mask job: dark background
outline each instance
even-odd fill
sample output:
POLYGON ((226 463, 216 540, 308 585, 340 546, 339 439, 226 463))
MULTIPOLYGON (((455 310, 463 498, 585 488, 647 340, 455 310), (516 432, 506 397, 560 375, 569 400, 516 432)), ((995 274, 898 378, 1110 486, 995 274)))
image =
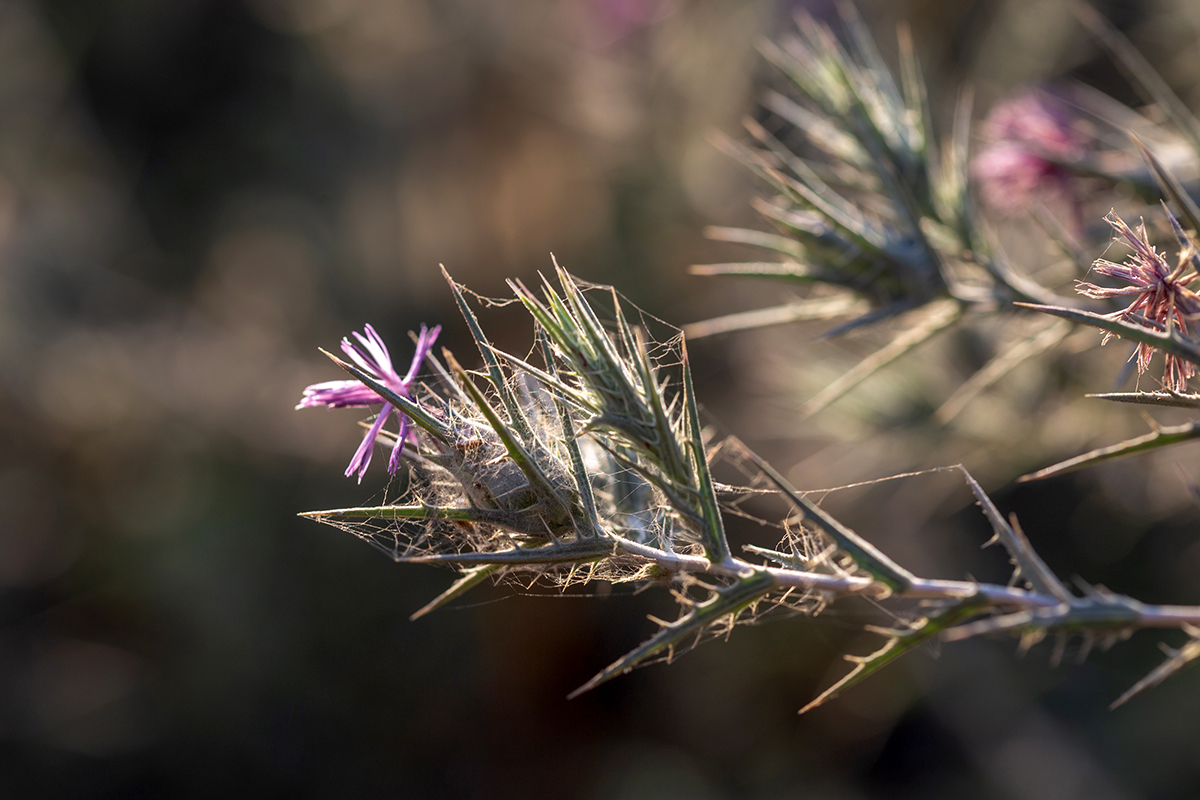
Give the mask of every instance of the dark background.
MULTIPOLYGON (((369 321, 403 354, 409 328, 441 322, 450 348, 470 352, 436 265, 485 295, 549 266, 549 253, 585 279, 616 284, 647 311, 676 324, 767 303, 776 290, 688 277, 687 264, 731 257, 701 234, 705 224, 753 224, 751 182, 708 142, 712 130, 735 134, 768 72, 754 54, 755 38, 789 29, 789 4, 692 0, 44 0, 0 0, 0 797, 859 798, 1186 798, 1200 796, 1200 684, 1188 673, 1113 713, 1106 705, 1161 659, 1151 633, 1080 665, 1048 666, 1045 644, 1020 661, 1010 640, 972 642, 914 654, 831 705, 800 718, 795 711, 843 671, 842 652, 868 653, 879 641, 859 631, 872 609, 847 603, 815 620, 777 619, 567 702, 566 694, 650 632, 644 613, 671 616, 666 593, 616 587, 607 598, 486 588, 417 623, 406 618, 452 580, 438 569, 396 565, 352 537, 294 516, 299 511, 364 503, 384 490, 380 464, 359 485, 340 475, 358 440, 355 412, 292 411, 305 384, 338 377, 316 351, 369 321)), ((1003 421, 962 435, 914 422, 876 439, 884 423, 818 434, 796 427, 755 377, 789 351, 734 337, 694 346, 700 396, 722 428, 756 442, 805 487, 827 486, 960 459, 981 472, 1055 568, 1154 602, 1200 602, 1198 516, 1172 470, 1196 451, 1017 490, 1004 488, 1015 474, 1112 434, 1133 415, 1093 416, 1050 443, 1021 441, 1003 421), (971 441, 951 456, 939 443, 971 441)), ((871 2, 859 6, 889 54, 897 20, 908 20, 943 113, 964 81, 975 84, 980 112, 1017 86, 1063 76, 1085 79, 1128 103, 1137 99, 1057 0, 871 2)), ((947 473, 831 497, 844 519, 908 563, 947 577, 1005 578, 1003 555, 976 548, 989 534, 958 479, 947 473)), ((1195 108, 1200 11, 1187 1, 1101 4, 1195 108)), ((498 343, 524 351, 530 327, 511 309, 485 315, 498 343)), ((768 334, 798 348, 816 331, 789 327, 768 334)), ((828 15, 832 3, 792 3, 828 15)))

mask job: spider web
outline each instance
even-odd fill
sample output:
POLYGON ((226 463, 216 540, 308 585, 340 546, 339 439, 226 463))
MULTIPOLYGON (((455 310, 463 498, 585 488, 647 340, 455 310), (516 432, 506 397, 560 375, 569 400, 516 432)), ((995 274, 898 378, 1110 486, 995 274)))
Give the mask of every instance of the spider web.
MULTIPOLYGON (((440 519, 401 517, 395 508, 476 509, 498 506, 519 518, 519 503, 508 501, 529 490, 528 481, 477 407, 434 357, 413 390, 413 400, 446 423, 452 433, 450 448, 419 428, 404 445, 407 469, 389 481, 380 494, 377 514, 354 518, 324 517, 322 521, 356 536, 399 562, 434 556, 498 553, 559 542, 562 535, 476 518, 440 519)), ((669 552, 690 555, 704 554, 660 488, 614 456, 613 438, 588 429, 589 418, 518 367, 503 372, 510 395, 517 398, 533 435, 527 446, 539 467, 552 483, 576 489, 562 413, 566 413, 585 468, 598 519, 607 533, 669 552)), ((712 425, 702 433, 711 467, 730 474, 732 482, 717 484, 719 504, 726 518, 737 518, 775 532, 774 565, 844 576, 862 575, 856 564, 804 521, 749 460, 741 443, 732 438, 717 442, 712 425)), ((732 584, 735 579, 675 573, 666 577, 645 559, 615 552, 590 563, 500 565, 491 567, 489 578, 530 589, 537 584, 561 590, 595 581, 648 583, 666 581, 684 614, 732 584)), ((636 337, 653 365, 675 430, 685 431, 682 378, 683 332, 640 309, 609 287, 578 282, 590 302, 614 318, 618 307, 629 323, 648 335, 636 337)), ((667 660, 706 639, 728 636, 734 625, 758 622, 773 614, 820 614, 830 599, 818 592, 790 588, 773 591, 747 608, 705 627, 688 646, 675 646, 662 657, 667 660)), ((638 380, 629 346, 611 325, 608 336, 633 381, 638 380)), ((499 393, 483 373, 469 373, 494 409, 504 409, 499 393)), ((922 473, 911 473, 820 490, 822 497, 833 492, 922 473)), ((486 307, 506 305, 515 301, 474 296, 486 307)), ((526 363, 544 363, 537 343, 525 357, 526 363)), ((382 433, 376 443, 391 448, 397 434, 382 433)), ((457 569, 464 574, 480 569, 478 564, 457 569)))

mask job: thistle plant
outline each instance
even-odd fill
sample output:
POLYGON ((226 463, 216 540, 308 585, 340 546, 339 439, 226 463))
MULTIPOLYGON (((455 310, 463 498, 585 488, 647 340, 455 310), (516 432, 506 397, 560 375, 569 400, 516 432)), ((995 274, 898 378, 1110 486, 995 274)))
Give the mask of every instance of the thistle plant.
MULTIPOLYGON (((663 587, 681 607, 640 645, 584 682, 576 694, 653 660, 670 660, 699 642, 775 612, 813 618, 844 597, 867 596, 901 622, 873 630, 883 641, 802 710, 818 706, 927 640, 955 641, 991 633, 1017 635, 1023 649, 1052 637, 1056 662, 1075 638, 1079 657, 1150 627, 1184 631, 1189 641, 1115 702, 1116 706, 1200 658, 1200 607, 1155 605, 1079 581, 1072 590, 1037 555, 1015 517, 1005 517, 963 465, 940 468, 959 471, 1014 567, 1008 584, 918 576, 822 508, 737 438, 718 438, 702 424, 684 334, 653 338, 645 317, 609 287, 586 284, 555 265, 535 290, 516 280, 508 285, 533 322, 533 353, 522 358, 492 345, 460 285, 446 278, 478 351, 482 370, 467 370, 449 351, 433 352, 440 328, 421 328, 407 374, 399 375, 387 346, 370 325, 341 344, 350 361, 326 354, 351 377, 306 388, 299 407, 379 407, 345 473, 363 479, 376 446, 387 447, 396 500, 379 505, 307 512, 305 516, 353 533, 400 562, 449 566, 458 577, 414 618, 455 600, 485 580, 562 588, 601 581, 663 587), (754 517, 780 533, 775 546, 731 545, 725 522, 770 499, 782 505, 772 518, 754 517), (713 474, 729 466, 737 477, 727 484, 713 474)), ((938 333, 1003 313, 1022 332, 946 401, 935 416, 944 423, 1009 370, 1090 326, 1134 345, 1130 360, 1144 376, 1159 351, 1164 363, 1160 388, 1092 395, 1106 400, 1200 410, 1189 381, 1200 371, 1199 210, 1182 180, 1200 161, 1200 124, 1124 38, 1095 12, 1081 6, 1079 18, 1165 116, 1169 127, 1085 90, 1058 97, 1032 92, 998 106, 985 123, 987 146, 971 160, 971 93, 960 96, 950 137, 939 141, 910 37, 901 31, 899 81, 888 71, 860 20, 845 7, 845 43, 827 26, 801 15, 798 35, 762 48, 794 93, 768 92, 765 107, 803 136, 800 152, 759 122, 746 123, 755 145, 723 142, 772 192, 754 205, 777 232, 713 228, 712 237, 769 250, 775 260, 694 267, 696 273, 769 278, 817 288, 807 299, 688 326, 689 335, 701 336, 792 321, 849 318, 824 333, 827 338, 888 321, 899 329, 890 341, 808 402, 812 414, 938 333), (1074 288, 1041 285, 1009 262, 975 195, 1002 213, 1025 207, 1078 270, 1074 288), (1137 197, 1164 200, 1133 226, 1114 210, 1104 217, 1125 260, 1089 259, 1089 219, 1079 181, 1127 185, 1137 197), (1063 225, 1037 201, 1048 188, 1067 201, 1073 219, 1063 225), (1163 160, 1169 142, 1184 143, 1189 159, 1163 160), (1177 257, 1160 253, 1157 230, 1165 230, 1177 257)), ((1027 481, 1200 436, 1200 420, 1104 447, 1023 477, 1027 481)))
MULTIPOLYGON (((1152 245, 1144 222, 1134 229, 1113 212, 1105 218, 1115 231, 1114 240, 1129 248, 1132 256, 1122 265, 1105 259, 1096 260, 1094 273, 1124 282, 1121 286, 1103 286, 1084 280, 1076 282, 1079 293, 1094 298, 1133 297, 1130 303, 1117 311, 1105 314, 1055 306, 1028 305, 1032 309, 1105 330, 1103 344, 1115 335, 1136 343, 1130 358, 1139 374, 1146 373, 1157 350, 1163 353, 1163 372, 1159 390, 1103 393, 1088 396, 1119 402, 1193 409, 1200 409, 1200 395, 1189 392, 1189 380, 1200 371, 1200 340, 1194 334, 1196 321, 1200 318, 1200 296, 1190 287, 1197 281, 1200 262, 1194 232, 1187 231, 1169 210, 1163 209, 1179 249, 1174 266, 1152 245)), ((1022 477, 1020 481, 1040 479, 1102 461, 1131 455, 1200 437, 1200 421, 1167 427, 1155 425, 1151 433, 1086 453, 1022 477)), ((1187 195, 1178 195, 1185 208, 1195 209, 1187 195)))
POLYGON ((987 144, 971 162, 971 172, 978 182, 986 205, 1013 216, 1039 200, 1049 191, 1060 195, 1073 209, 1076 229, 1082 228, 1080 200, 1076 174, 1067 166, 1085 159, 1092 143, 1062 102, 1042 92, 1027 92, 992 109, 983 125, 987 144))
POLYGON ((1085 654, 1095 642, 1106 647, 1144 627, 1186 630, 1192 641, 1116 702, 1156 684, 1200 654, 1200 607, 1150 605, 1096 586, 1072 592, 1033 551, 1015 518, 1006 519, 965 469, 958 467, 1015 568, 1009 585, 918 577, 816 504, 775 469, 736 439, 717 440, 703 427, 683 336, 655 344, 612 288, 584 285, 555 264, 555 283, 544 279, 538 293, 515 281, 511 291, 533 319, 536 359, 521 359, 491 345, 460 287, 446 276, 482 359, 483 371, 468 371, 446 350, 440 359, 429 350, 435 334, 422 330, 410 372, 399 385, 383 363, 386 350, 371 328, 359 342, 374 358, 348 343, 343 347, 355 363, 326 354, 354 380, 308 388, 302 405, 372 399, 384 409, 368 429, 368 444, 389 447, 407 467, 402 497, 386 505, 307 512, 304 516, 353 532, 401 562, 445 565, 458 571, 454 583, 413 617, 442 606, 487 579, 566 586, 600 581, 663 585, 681 605, 678 619, 662 622, 647 640, 582 684, 576 695, 646 662, 671 658, 699 641, 776 610, 812 617, 843 597, 864 596, 903 612, 912 621, 902 627, 873 629, 884 643, 803 709, 817 706, 929 639, 953 641, 996 632, 1018 635, 1024 648, 1052 635, 1059 658, 1069 637, 1079 637, 1085 654), (776 496, 789 505, 776 522, 783 535, 775 548, 730 545, 724 522, 748 494, 776 496), (716 482, 711 467, 723 452, 747 467, 748 486, 716 482), (384 431, 389 408, 399 414, 398 432, 384 431))
MULTIPOLYGON (((1126 263, 1120 265, 1104 259, 1096 261, 1095 273, 1124 281, 1131 285, 1116 288, 1101 286, 1085 281, 1077 281, 1078 292, 1089 297, 1105 299, 1132 295, 1134 299, 1130 304, 1110 315, 1112 319, 1131 321, 1143 320, 1164 330, 1177 328, 1184 337, 1189 336, 1190 322, 1200 316, 1200 297, 1188 287, 1197 279, 1195 246, 1168 210, 1167 216, 1179 240, 1180 251, 1177 265, 1172 267, 1150 242, 1144 223, 1140 224, 1136 232, 1113 212, 1106 219, 1116 232, 1114 238, 1131 249, 1133 257, 1126 263)), ((1186 392, 1189 380, 1197 371, 1196 366, 1176 355, 1166 354, 1163 387, 1172 392, 1186 392)), ((1146 372, 1153 354, 1153 346, 1141 342, 1135 350, 1138 374, 1146 372)), ((1106 341, 1113 336, 1111 332, 1104 337, 1106 341)))
POLYGON ((898 79, 887 67, 852 5, 842 5, 843 37, 804 13, 797 16, 798 33, 778 42, 763 42, 761 52, 783 77, 787 89, 764 94, 765 121, 746 120, 753 145, 726 140, 722 145, 755 174, 770 195, 753 203, 774 231, 710 228, 710 238, 749 245, 770 253, 766 260, 693 266, 693 274, 771 279, 810 289, 807 297, 772 308, 729 315, 687 326, 693 338, 800 321, 845 319, 824 332, 825 340, 887 322, 889 341, 806 401, 802 412, 810 416, 830 405, 869 377, 948 330, 993 322, 1011 329, 1010 342, 938 407, 934 419, 943 424, 1021 363, 1049 352, 1076 329, 1069 323, 1041 323, 1023 304, 1086 307, 1063 280, 1045 286, 1007 258, 991 221, 975 198, 1004 215, 1026 212, 1079 274, 1089 269, 1085 190, 1123 185, 1141 197, 1177 199, 1163 183, 1168 173, 1193 172, 1200 155, 1200 124, 1130 44, 1098 14, 1081 4, 1077 15, 1143 93, 1164 110, 1169 125, 1158 124, 1085 86, 1057 94, 1030 90, 995 107, 982 126, 983 150, 971 157, 972 92, 960 92, 949 137, 939 137, 910 33, 900 29, 898 79), (1068 205, 1066 223, 1045 205, 1056 198, 1068 205), (1166 168, 1153 151, 1172 153, 1166 168))
POLYGON ((950 141, 939 143, 910 35, 901 29, 901 81, 895 81, 862 23, 849 6, 843 8, 850 41, 844 45, 828 26, 802 14, 798 17, 799 35, 761 46, 763 54, 786 78, 797 97, 770 90, 763 104, 804 140, 804 154, 796 153, 758 122, 746 121, 757 148, 729 142, 724 146, 750 168, 774 194, 754 206, 779 233, 719 228, 710 230, 711 238, 748 244, 774 251, 783 261, 693 266, 694 274, 770 278, 833 289, 832 293, 768 310, 722 318, 689 326, 689 333, 701 336, 792 321, 852 317, 824 333, 825 339, 904 316, 908 321, 899 335, 809 402, 806 411, 816 413, 876 371, 978 311, 1010 306, 1015 301, 1062 303, 1063 299, 1017 272, 999 256, 976 210, 970 187, 969 145, 971 102, 969 92, 960 98, 950 141))

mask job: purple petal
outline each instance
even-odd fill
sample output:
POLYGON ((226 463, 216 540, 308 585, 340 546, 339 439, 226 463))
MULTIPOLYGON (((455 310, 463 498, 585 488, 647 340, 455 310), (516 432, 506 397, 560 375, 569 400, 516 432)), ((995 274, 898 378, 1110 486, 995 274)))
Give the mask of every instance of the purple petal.
POLYGON ((367 338, 360 338, 372 356, 384 371, 394 373, 390 354, 385 344, 371 324, 365 324, 364 329, 367 338))
MULTIPOLYGON (((344 352, 364 370, 373 376, 380 377, 380 372, 374 359, 361 348, 360 344, 356 344, 347 338, 343 338, 341 345, 344 352)), ((362 339, 361 335, 354 331, 353 335, 361 341, 362 339)))
MULTIPOLYGON (((389 460, 388 470, 393 474, 398 471, 404 442, 411 435, 411 420, 398 409, 360 381, 339 380, 314 384, 305 388, 298 408, 322 406, 331 407, 367 407, 382 403, 382 409, 356 451, 345 473, 348 478, 357 472, 359 483, 369 467, 375 442, 392 411, 396 412, 399 422, 400 431, 389 460)), ((422 324, 415 352, 406 375, 402 378, 396 373, 387 347, 373 326, 366 324, 363 333, 355 331, 341 342, 342 349, 366 373, 402 397, 409 397, 411 387, 440 333, 440 325, 431 330, 422 324)))
POLYGON ((301 402, 296 406, 296 409, 321 406, 330 408, 353 407, 365 407, 378 404, 382 402, 378 395, 359 381, 332 381, 311 385, 304 389, 301 402))
POLYGON ((358 473, 358 482, 360 483, 370 463, 373 451, 373 447, 377 437, 383 425, 393 408, 390 404, 385 404, 379 414, 371 428, 360 444, 355 454, 345 472, 346 477, 350 477, 356 470, 358 473))
POLYGON ((431 330, 427 330, 426 326, 422 324, 414 357, 408 371, 402 381, 405 388, 405 393, 407 397, 407 388, 413 381, 422 364, 432 348, 441 330, 441 325, 436 326, 431 330))
POLYGON ((388 470, 390 474, 395 475, 399 468, 403 445, 409 433, 410 421, 406 415, 399 413, 400 423, 399 434, 393 447, 389 461, 388 470))

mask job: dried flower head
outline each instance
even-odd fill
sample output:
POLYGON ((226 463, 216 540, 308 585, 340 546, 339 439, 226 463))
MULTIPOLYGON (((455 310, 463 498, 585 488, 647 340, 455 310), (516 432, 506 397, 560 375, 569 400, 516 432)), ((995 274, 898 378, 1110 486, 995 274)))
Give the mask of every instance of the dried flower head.
MULTIPOLYGON (((356 380, 339 380, 310 385, 304 389, 302 399, 296 408, 324 406, 329 408, 366 407, 383 403, 382 408, 357 450, 345 472, 347 477, 357 472, 360 483, 370 463, 374 445, 394 407, 370 388, 356 380)), ((417 373, 440 333, 440 325, 430 330, 422 325, 414 357, 406 374, 402 378, 395 370, 388 350, 382 339, 371 325, 366 324, 363 335, 353 331, 357 343, 343 337, 341 345, 343 351, 374 379, 401 396, 408 397, 417 373)), ((398 410, 399 429, 389 462, 389 472, 395 474, 399 467, 401 449, 409 434, 410 419, 398 410)))
POLYGON ((1004 213, 1019 212, 1047 189, 1074 200, 1071 172, 1064 163, 1078 160, 1086 153, 1086 141, 1063 108, 1042 93, 1030 92, 995 107, 984 122, 985 135, 990 142, 973 161, 972 171, 979 182, 982 195, 988 206, 1004 213))
MULTIPOLYGON (((1085 281, 1077 281, 1077 291, 1089 297, 1101 299, 1129 296, 1135 297, 1128 306, 1109 316, 1125 320, 1148 321, 1158 328, 1178 331, 1184 335, 1191 335, 1191 323, 1200 316, 1200 296, 1187 286, 1197 279, 1195 247, 1174 218, 1170 219, 1180 243, 1180 250, 1177 263, 1173 268, 1149 241, 1144 221, 1133 230, 1113 211, 1104 218, 1114 229, 1114 240, 1130 248, 1132 255, 1125 263, 1119 264, 1103 259, 1097 260, 1093 268, 1096 273, 1124 281, 1131 285, 1118 287, 1104 287, 1085 281)), ((1197 365, 1173 355, 1167 354, 1163 381, 1164 388, 1183 393, 1187 388, 1188 380, 1197 373, 1197 365)), ((1136 356, 1139 373, 1145 372, 1154 353, 1152 345, 1144 343, 1138 346, 1136 356)))

